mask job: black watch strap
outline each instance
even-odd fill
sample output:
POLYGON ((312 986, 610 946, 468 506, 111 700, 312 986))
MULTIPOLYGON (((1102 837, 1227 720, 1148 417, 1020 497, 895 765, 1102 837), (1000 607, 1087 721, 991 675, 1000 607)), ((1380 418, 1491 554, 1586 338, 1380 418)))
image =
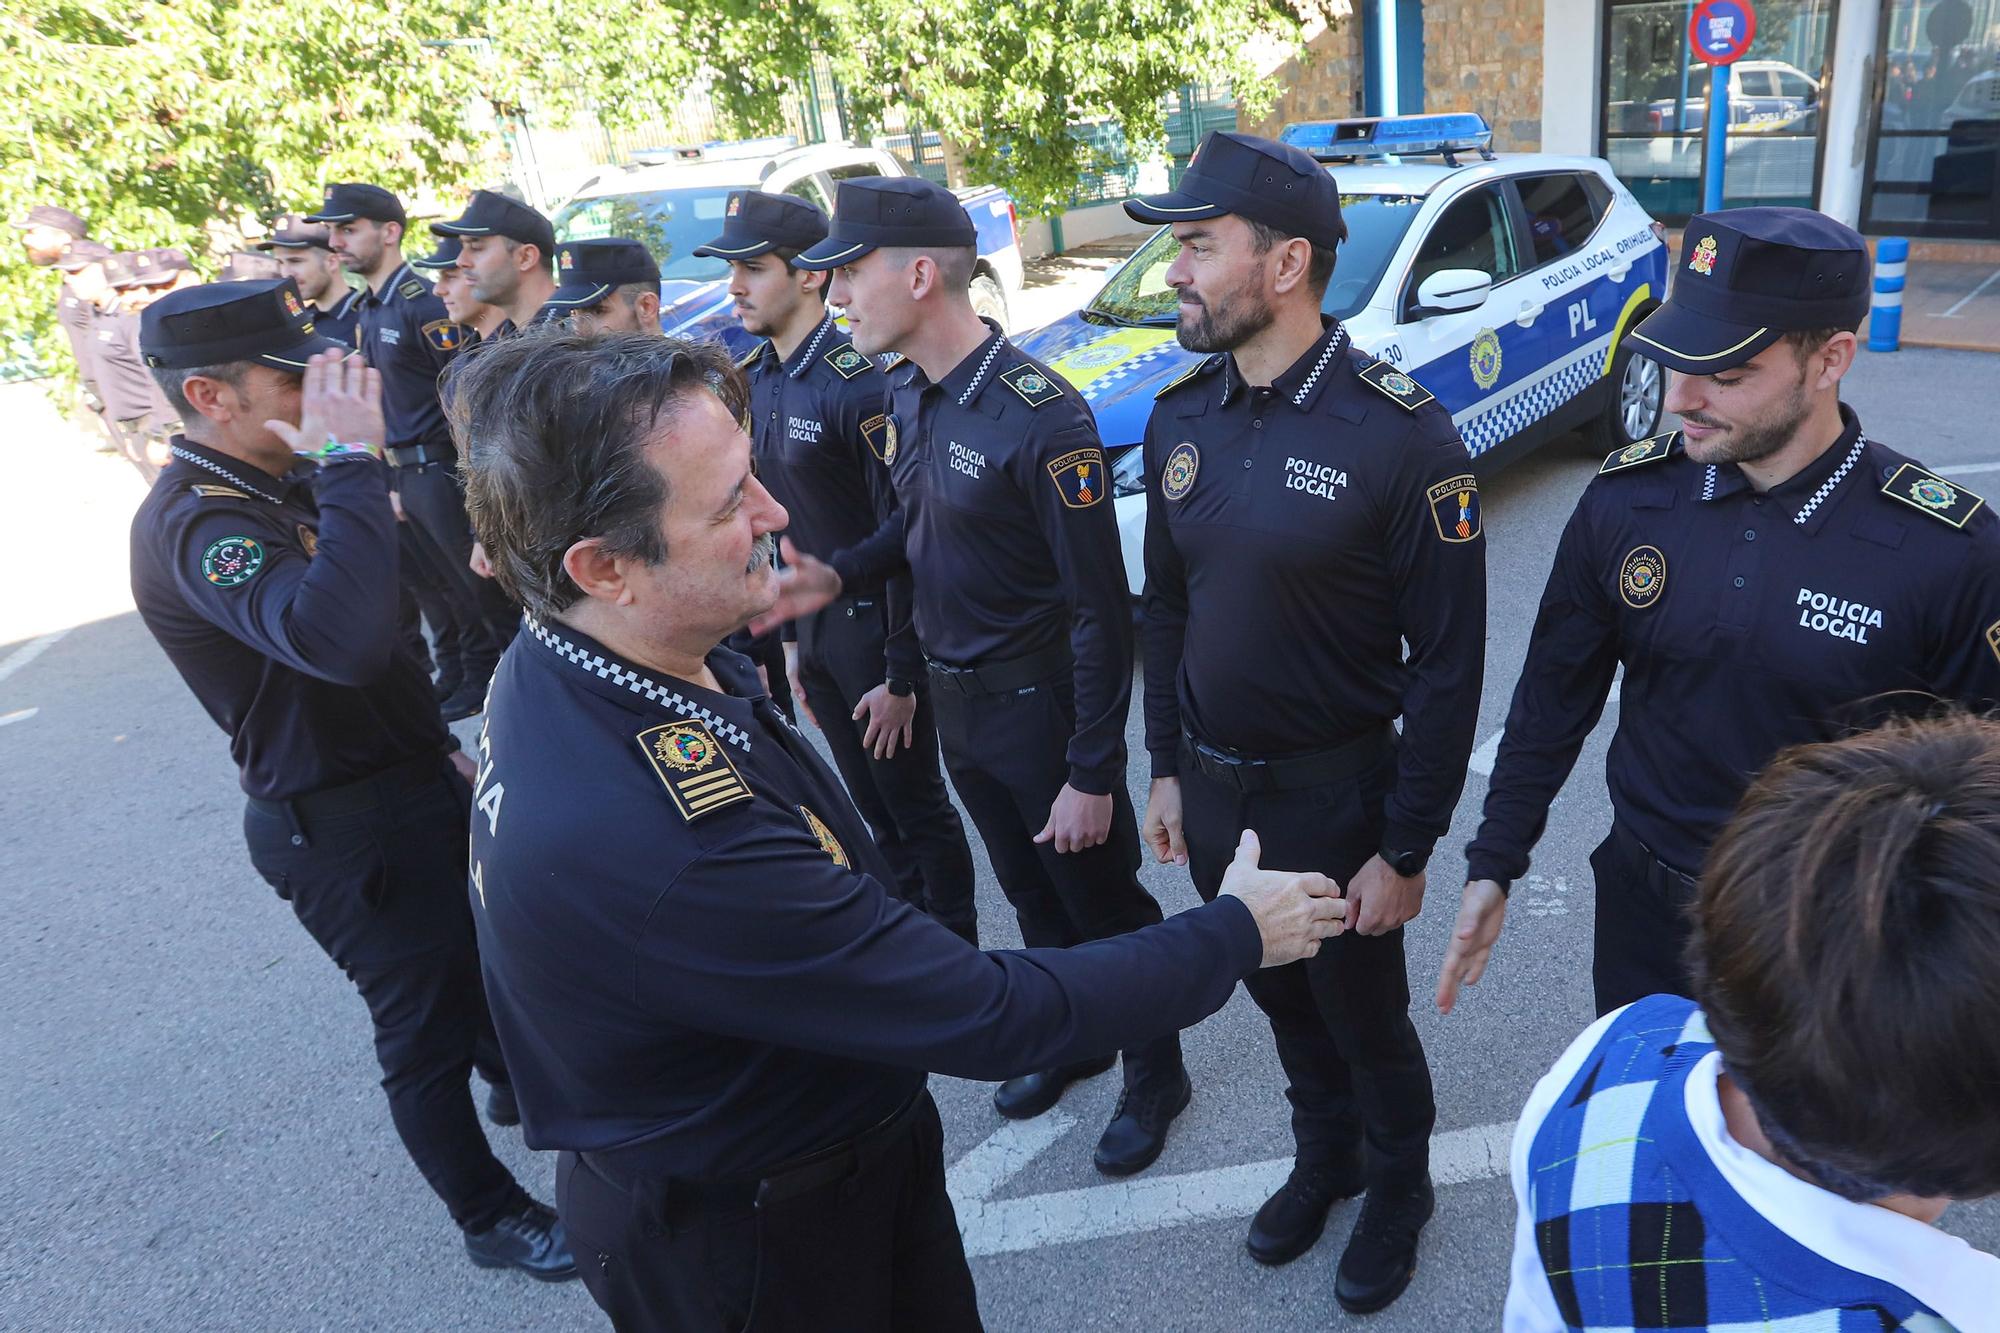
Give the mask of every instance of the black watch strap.
POLYGON ((1401 877, 1412 878, 1425 870, 1432 852, 1426 850, 1398 850, 1383 845, 1378 853, 1387 865, 1401 877))
POLYGON ((891 677, 886 679, 885 683, 891 695, 897 697, 908 697, 914 694, 916 687, 913 681, 891 677))

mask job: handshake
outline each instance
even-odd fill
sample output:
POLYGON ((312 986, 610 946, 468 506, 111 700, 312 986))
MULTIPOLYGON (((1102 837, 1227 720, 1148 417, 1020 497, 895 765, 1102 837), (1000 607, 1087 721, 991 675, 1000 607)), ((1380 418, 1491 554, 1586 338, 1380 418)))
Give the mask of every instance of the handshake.
POLYGON ((1244 830, 1234 859, 1223 878, 1219 894, 1237 897, 1249 909, 1257 925, 1263 945, 1262 967, 1279 966, 1317 955, 1322 940, 1342 933, 1347 927, 1348 903, 1341 895, 1342 887, 1318 872, 1291 872, 1259 868, 1261 847, 1254 831, 1244 830))

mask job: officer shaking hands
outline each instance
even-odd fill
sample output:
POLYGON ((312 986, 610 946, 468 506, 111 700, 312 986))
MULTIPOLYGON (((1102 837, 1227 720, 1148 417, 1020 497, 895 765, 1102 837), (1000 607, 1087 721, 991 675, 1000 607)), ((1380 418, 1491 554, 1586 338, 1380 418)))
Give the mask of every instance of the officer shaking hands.
POLYGON ((242 823, 253 864, 367 1002, 393 1121, 409 1155, 462 1230, 468 1256, 482 1267, 515 1267, 551 1282, 575 1275, 560 1223, 526 1193, 494 1155, 478 1123, 467 1085, 475 1066, 494 1087, 488 1111, 499 1124, 517 1120, 482 988, 466 885, 467 763, 437 715, 422 669, 397 643, 397 570, 377 373, 317 331, 290 280, 213 284, 167 295, 145 311, 140 338, 146 362, 185 424, 168 465, 134 516, 132 580, 140 616, 206 711, 227 734, 248 801, 242 823))
POLYGON ((468 454, 472 510, 499 577, 530 615, 496 675, 483 730, 473 826, 473 896, 489 991, 531 1146, 562 1148, 557 1191, 586 1285, 620 1330, 724 1330, 746 1326, 782 1330, 948 1333, 980 1326, 973 1288, 944 1181, 941 1128, 924 1070, 982 1079, 1082 1061, 1171 1033, 1218 1008, 1244 973, 1307 955, 1340 929, 1344 908, 1325 877, 1261 871, 1247 836, 1218 901, 1147 929, 1072 949, 983 954, 889 892, 890 872, 834 774, 763 693, 748 662, 716 643, 774 602, 771 543, 789 519, 753 471, 743 379, 718 347, 647 334, 582 336, 554 325, 501 340, 460 366, 452 398, 455 433, 468 454))
POLYGON ((1450 822, 1474 739, 1485 639, 1485 564, 1477 485, 1449 413, 1408 376, 1358 350, 1321 305, 1346 230, 1333 177, 1302 150, 1244 134, 1209 134, 1175 193, 1128 201, 1133 218, 1170 225, 1181 250, 1164 277, 1179 296, 1177 340, 1207 357, 1159 394, 1144 437, 1147 508, 1144 615, 1146 741, 1154 775, 1144 829, 1158 860, 1188 864, 1200 896, 1213 897, 1246 826, 1293 863, 1313 866, 1345 886, 1352 930, 1310 962, 1255 974, 1245 984, 1269 1018, 1287 1077, 1298 1156, 1289 1180, 1254 1217, 1247 1248, 1260 1263, 1286 1263, 1312 1247, 1336 1198, 1368 1194, 1336 1273, 1336 1298, 1350 1313, 1382 1309, 1404 1290, 1414 1270, 1417 1239, 1434 1206, 1427 1154, 1436 1111, 1425 1053, 1410 1019, 1402 925, 1421 910, 1426 859, 1450 822))
MULTIPOLYGON (((1102 447, 1089 408, 1074 390, 974 313, 966 290, 976 260, 973 223, 951 192, 919 176, 842 181, 829 237, 794 260, 796 267, 834 270, 829 300, 844 309, 857 354, 902 353, 886 372, 891 396, 883 448, 899 509, 875 535, 824 562, 787 546, 779 607, 752 627, 819 610, 846 591, 910 569, 916 631, 926 657, 945 765, 983 840, 1029 947, 1060 947, 1144 927, 1160 919, 1160 909, 1138 880, 1139 839, 1125 779, 1125 727, 1133 675, 1131 617, 1102 447)), ((1108 1175, 1136 1173, 1158 1159, 1172 1122, 1193 1096, 1176 1033, 1125 1053, 1124 1091, 1092 1159, 1108 1175)), ((1054 1105, 1070 1082, 1108 1070, 1108 1056, 1023 1074, 995 1091, 995 1109, 1011 1119, 1037 1116, 1054 1105)))
POLYGON ((1756 207, 1698 216, 1689 221, 1670 299, 1629 334, 1638 348, 1674 371, 1666 402, 1683 429, 1612 453, 1582 496, 1561 538, 1500 745, 1479 832, 1467 850, 1469 883, 1438 986, 1438 1006, 1448 1012, 1461 986, 1478 980, 1504 922, 1507 885, 1527 872, 1530 852, 1622 665, 1621 712, 1605 765, 1614 825, 1591 857, 1597 896, 1593 978, 1599 1014, 1654 993, 1693 994, 1682 962, 1695 874, 1749 782, 1785 746, 1826 740, 1946 701, 1983 711, 2000 699, 2000 523, 1982 498, 1868 436, 1838 390, 1857 353, 1854 331, 1869 309, 1870 257, 1861 236, 1809 209, 1756 207))

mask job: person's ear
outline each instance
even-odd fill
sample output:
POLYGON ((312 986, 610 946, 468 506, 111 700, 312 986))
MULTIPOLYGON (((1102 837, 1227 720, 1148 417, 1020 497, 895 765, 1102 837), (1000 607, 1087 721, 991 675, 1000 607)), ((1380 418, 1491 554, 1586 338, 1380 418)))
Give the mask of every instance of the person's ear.
POLYGON ((563 569, 585 595, 616 605, 629 605, 631 593, 620 566, 622 562, 604 551, 598 538, 587 538, 571 545, 563 555, 563 569))
POLYGON ((1844 331, 1836 334, 1816 351, 1808 366, 1815 390, 1823 391, 1838 384, 1854 363, 1858 352, 1858 340, 1855 333, 1844 331))
POLYGON ((1287 293, 1305 281, 1310 269, 1311 257, 1311 243, 1304 238, 1294 237, 1273 248, 1272 286, 1275 293, 1281 295, 1287 293))
POLYGON ((649 289, 638 294, 636 308, 642 326, 657 322, 660 311, 661 299, 658 290, 649 289))
POLYGON ((219 423, 225 423, 233 418, 238 402, 236 395, 226 382, 204 376, 190 376, 183 381, 182 394, 192 408, 204 418, 219 423))

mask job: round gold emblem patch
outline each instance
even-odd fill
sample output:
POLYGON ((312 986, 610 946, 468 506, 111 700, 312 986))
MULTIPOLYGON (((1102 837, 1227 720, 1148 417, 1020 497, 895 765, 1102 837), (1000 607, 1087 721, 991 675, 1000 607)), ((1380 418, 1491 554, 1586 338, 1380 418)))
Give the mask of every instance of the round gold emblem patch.
POLYGON ((1666 561, 1662 552, 1650 545, 1642 545, 1631 551, 1624 559, 1620 573, 1620 591, 1624 602, 1637 609, 1644 609, 1657 601, 1663 591, 1666 574, 1666 561))
POLYGON ((1192 442, 1181 442, 1171 451, 1163 469, 1161 481, 1163 493, 1168 500, 1180 501, 1189 493, 1197 477, 1199 465, 1198 451, 1192 442))

